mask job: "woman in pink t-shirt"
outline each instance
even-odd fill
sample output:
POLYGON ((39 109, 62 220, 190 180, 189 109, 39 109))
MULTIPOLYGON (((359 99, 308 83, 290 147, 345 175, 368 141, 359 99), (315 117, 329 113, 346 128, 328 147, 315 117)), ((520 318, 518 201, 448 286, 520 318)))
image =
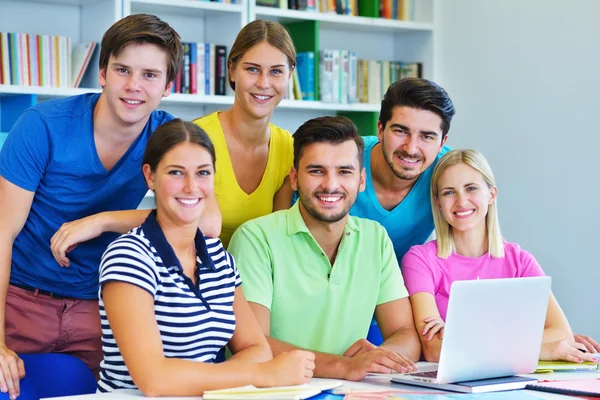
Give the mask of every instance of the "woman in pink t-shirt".
MULTIPOLYGON (((431 200, 437 239, 423 245, 412 247, 402 260, 402 272, 410 297, 416 327, 419 332, 425 360, 438 362, 439 358, 451 283, 460 280, 543 276, 544 272, 531 254, 523 250, 517 244, 505 242, 502 238, 499 227, 496 202, 497 190, 492 170, 483 155, 475 150, 454 150, 444 155, 435 167, 431 181, 431 200)), ((575 342, 568 321, 552 293, 549 300, 540 359, 547 360, 565 360, 575 362, 596 361, 591 355, 582 351, 586 346, 575 342)))

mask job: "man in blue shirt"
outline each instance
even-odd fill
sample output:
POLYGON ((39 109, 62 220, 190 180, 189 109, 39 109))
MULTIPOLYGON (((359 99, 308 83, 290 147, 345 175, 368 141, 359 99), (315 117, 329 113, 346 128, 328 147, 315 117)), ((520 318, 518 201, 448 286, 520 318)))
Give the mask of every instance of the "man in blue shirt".
POLYGON ((430 203, 430 180, 433 169, 438 160, 447 150, 445 145, 452 118, 455 113, 453 103, 445 90, 433 82, 418 78, 406 78, 393 83, 388 89, 383 99, 378 124, 378 136, 364 137, 365 145, 364 162, 366 173, 366 190, 360 193, 350 213, 353 215, 378 221, 385 227, 393 243, 399 264, 403 256, 411 246, 424 243, 434 230, 433 219, 430 203))
MULTIPOLYGON (((24 375, 23 363, 15 353, 38 353, 59 352, 77 355, 96 373, 101 359, 101 331, 98 308, 98 268, 101 255, 116 234, 104 233, 93 239, 78 245, 64 262, 57 263, 50 248, 51 239, 63 224, 105 211, 136 209, 148 189, 141 173, 141 160, 149 137, 156 128, 173 117, 168 113, 155 111, 162 97, 170 95, 172 82, 182 64, 182 46, 179 35, 166 23, 153 15, 139 14, 122 19, 109 28, 101 41, 99 81, 103 92, 43 102, 24 112, 12 129, 0 155, 0 219, 2 226, 0 237, 1 254, 0 267, 0 390, 14 396, 19 394, 19 378, 24 375)), ((114 230, 109 227, 98 227, 102 232, 114 230)))

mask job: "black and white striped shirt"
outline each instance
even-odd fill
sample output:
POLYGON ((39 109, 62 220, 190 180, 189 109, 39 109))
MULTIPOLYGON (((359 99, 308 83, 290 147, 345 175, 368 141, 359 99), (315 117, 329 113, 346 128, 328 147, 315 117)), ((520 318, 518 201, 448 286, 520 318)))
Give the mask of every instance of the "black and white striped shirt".
POLYGON ((165 357, 178 358, 202 362, 212 362, 221 348, 228 343, 235 329, 235 316, 233 310, 234 290, 241 282, 233 257, 224 250, 220 240, 204 237, 198 229, 195 240, 197 258, 197 286, 184 274, 180 263, 157 222, 153 211, 143 225, 118 238, 107 249, 103 255, 100 267, 100 283, 99 302, 102 331, 102 348, 104 356, 98 387, 99 392, 136 388, 131 378, 115 340, 107 318, 102 297, 102 285, 111 281, 127 282, 148 291, 154 297, 154 310, 165 357))

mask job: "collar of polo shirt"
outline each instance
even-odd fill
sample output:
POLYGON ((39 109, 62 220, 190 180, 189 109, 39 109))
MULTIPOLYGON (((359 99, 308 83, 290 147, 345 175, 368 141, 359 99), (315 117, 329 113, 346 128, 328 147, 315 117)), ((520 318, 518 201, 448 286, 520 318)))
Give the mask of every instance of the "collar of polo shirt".
MULTIPOLYGON (((153 210, 142 225, 142 227, 144 234, 158 253, 162 261, 165 266, 178 266, 183 271, 181 264, 175 254, 174 250, 167 240, 161 228, 156 219, 156 210, 153 210)), ((208 253, 203 234, 198 227, 195 237, 195 245, 197 257, 199 257, 202 265, 215 271, 217 269, 208 253)))
MULTIPOLYGON (((300 200, 298 199, 294 205, 292 206, 287 214, 287 235, 290 236, 300 232, 310 233, 310 231, 306 225, 299 208, 299 204, 300 200)), ((355 220, 351 218, 347 218, 344 230, 344 235, 348 237, 351 233, 359 231, 359 227, 355 220)))

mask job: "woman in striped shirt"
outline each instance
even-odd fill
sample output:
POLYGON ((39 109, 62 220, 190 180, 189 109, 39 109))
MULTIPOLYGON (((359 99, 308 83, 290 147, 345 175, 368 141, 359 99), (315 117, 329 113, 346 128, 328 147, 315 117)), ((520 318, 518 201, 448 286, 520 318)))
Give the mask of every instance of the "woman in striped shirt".
POLYGON ((199 219, 207 199, 214 196, 213 183, 215 155, 213 146, 205 132, 194 124, 177 119, 163 125, 155 131, 148 143, 143 162, 143 172, 149 188, 155 192, 156 208, 142 225, 123 235, 111 244, 103 255, 100 267, 100 309, 104 357, 98 391, 105 392, 121 389, 139 388, 146 396, 180 396, 201 395, 204 391, 245 385, 266 386, 300 384, 308 381, 314 368, 314 354, 306 351, 289 352, 273 359, 267 342, 245 299, 233 257, 224 250, 220 240, 204 237, 198 228, 199 219), (218 350, 227 344, 234 355, 227 362, 213 364, 218 350))

